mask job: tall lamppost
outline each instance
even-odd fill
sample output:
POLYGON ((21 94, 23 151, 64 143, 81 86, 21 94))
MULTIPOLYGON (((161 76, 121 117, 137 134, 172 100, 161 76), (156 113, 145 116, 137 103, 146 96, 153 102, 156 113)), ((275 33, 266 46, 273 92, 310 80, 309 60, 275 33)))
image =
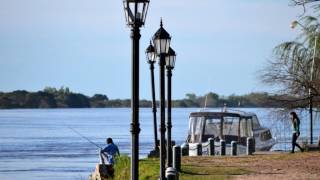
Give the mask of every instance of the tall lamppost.
POLYGON ((153 42, 157 56, 159 56, 159 64, 160 68, 159 72, 160 84, 160 178, 161 180, 165 180, 165 130, 166 132, 165 123, 165 57, 169 50, 171 38, 169 34, 163 27, 162 21, 161 19, 160 27, 154 35, 153 38, 153 42))
POLYGON ((140 33, 140 27, 144 25, 146 17, 149 4, 149 0, 124 0, 123 2, 125 14, 127 25, 131 27, 132 51, 132 95, 131 100, 132 122, 130 127, 132 136, 131 153, 131 180, 138 180, 139 172, 139 135, 140 131, 139 118, 139 41, 141 36, 140 33))
POLYGON ((147 48, 145 52, 146 52, 147 61, 150 65, 151 83, 152 102, 153 119, 154 127, 154 152, 157 153, 158 151, 158 146, 157 129, 157 117, 156 115, 157 109, 155 95, 155 91, 154 74, 154 64, 156 61, 156 56, 154 46, 153 46, 150 41, 150 44, 147 48))
MULTIPOLYGON (((318 36, 317 32, 312 32, 303 25, 297 21, 296 20, 291 23, 291 28, 293 29, 298 25, 300 26, 309 33, 313 35, 314 35, 315 39, 314 40, 314 47, 312 63, 310 71, 310 81, 312 84, 313 77, 314 65, 316 53, 317 43, 318 36)), ((309 99, 309 108, 310 126, 310 144, 313 144, 313 96, 311 88, 309 87, 308 91, 309 99)))
POLYGON ((171 135, 172 123, 171 118, 172 100, 171 95, 172 89, 171 85, 172 75, 172 69, 174 69, 176 58, 176 53, 170 46, 169 51, 165 58, 166 63, 167 75, 167 157, 168 163, 167 161, 168 167, 172 167, 172 150, 171 135))

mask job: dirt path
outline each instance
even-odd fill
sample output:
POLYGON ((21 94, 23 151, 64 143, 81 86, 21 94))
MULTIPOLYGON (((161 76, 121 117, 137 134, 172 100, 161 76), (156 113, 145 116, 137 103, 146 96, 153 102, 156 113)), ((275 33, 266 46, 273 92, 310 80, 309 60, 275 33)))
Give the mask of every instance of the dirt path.
POLYGON ((290 180, 295 179, 315 179, 320 180, 320 152, 308 152, 304 153, 298 153, 292 154, 286 153, 282 153, 260 154, 252 156, 228 157, 193 157, 183 158, 183 163, 193 166, 200 166, 208 168, 213 168, 217 167, 226 169, 226 172, 228 172, 228 168, 238 168, 245 173, 233 174, 226 174, 233 179, 273 179, 271 180, 280 179, 286 179, 290 180))

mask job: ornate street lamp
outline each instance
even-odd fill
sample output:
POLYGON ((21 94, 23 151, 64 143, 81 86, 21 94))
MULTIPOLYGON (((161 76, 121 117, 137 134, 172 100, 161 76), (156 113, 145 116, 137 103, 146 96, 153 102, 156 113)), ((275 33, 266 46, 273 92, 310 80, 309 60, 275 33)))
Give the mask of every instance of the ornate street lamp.
POLYGON ((131 126, 132 142, 131 147, 131 180, 138 180, 139 172, 139 135, 140 131, 139 118, 139 41, 141 36, 140 33, 140 27, 145 24, 146 17, 149 4, 149 0, 124 0, 123 2, 125 14, 127 25, 131 27, 132 49, 132 95, 131 99, 132 121, 131 126))
POLYGON ((124 0, 123 2, 125 14, 127 25, 133 27, 138 26, 138 28, 144 25, 145 23, 147 13, 150 0, 124 0))
POLYGON ((165 180, 165 130, 166 132, 165 123, 165 57, 169 50, 171 38, 169 34, 163 27, 162 21, 161 19, 160 27, 153 37, 153 43, 155 47, 155 51, 157 55, 157 56, 161 57, 159 59, 159 64, 160 68, 159 72, 160 84, 160 178, 161 180, 165 180))
POLYGON ((155 91, 154 74, 154 64, 156 61, 156 55, 154 47, 150 41, 150 45, 147 48, 145 52, 146 52, 147 61, 150 65, 151 79, 151 83, 152 101, 153 118, 154 128, 154 151, 153 151, 156 155, 158 152, 158 146, 157 129, 157 117, 156 115, 157 109, 155 97, 155 91))
POLYGON ((168 167, 172 167, 172 151, 171 132, 172 127, 171 114, 172 100, 171 95, 172 89, 171 85, 172 73, 172 69, 174 69, 176 58, 176 53, 170 46, 169 51, 165 58, 166 63, 167 75, 167 153, 168 167))
POLYGON ((174 69, 175 65, 176 58, 176 54, 174 50, 170 47, 169 50, 168 54, 167 54, 165 59, 166 63, 166 68, 168 69, 172 69, 170 70, 174 69))

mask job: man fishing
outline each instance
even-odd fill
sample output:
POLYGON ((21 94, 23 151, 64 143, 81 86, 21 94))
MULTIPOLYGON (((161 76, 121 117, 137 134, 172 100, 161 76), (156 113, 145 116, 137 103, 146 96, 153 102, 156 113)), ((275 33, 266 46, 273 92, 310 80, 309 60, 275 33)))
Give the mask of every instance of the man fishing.
POLYGON ((107 138, 106 142, 107 144, 107 146, 106 147, 102 149, 99 145, 95 143, 85 136, 83 135, 79 132, 71 127, 68 126, 69 130, 70 129, 81 137, 97 147, 100 148, 100 164, 97 165, 96 168, 95 172, 91 175, 89 179, 92 180, 96 180, 97 175, 101 179, 108 179, 108 177, 109 177, 113 178, 114 174, 114 170, 113 166, 115 162, 114 159, 114 157, 117 153, 120 157, 120 153, 118 148, 113 142, 112 138, 107 138))
POLYGON ((118 148, 113 142, 112 138, 108 137, 106 141, 107 145, 104 149, 101 149, 100 154, 100 159, 102 164, 113 165, 115 163, 114 159, 115 155, 119 155, 120 157, 120 153, 118 148))
MULTIPOLYGON (((120 157, 120 153, 118 148, 113 142, 112 138, 107 138, 106 140, 107 146, 102 149, 101 147, 100 150, 100 154, 99 152, 100 158, 100 164, 97 165, 96 168, 95 172, 92 177, 97 177, 96 176, 98 173, 100 177, 103 177, 100 179, 108 179, 109 177, 113 178, 114 176, 114 170, 113 166, 115 162, 114 158, 115 158, 116 155, 119 155, 120 157)), ((93 180, 92 178, 90 179, 93 180)), ((94 180, 96 180, 95 178, 94 180)))

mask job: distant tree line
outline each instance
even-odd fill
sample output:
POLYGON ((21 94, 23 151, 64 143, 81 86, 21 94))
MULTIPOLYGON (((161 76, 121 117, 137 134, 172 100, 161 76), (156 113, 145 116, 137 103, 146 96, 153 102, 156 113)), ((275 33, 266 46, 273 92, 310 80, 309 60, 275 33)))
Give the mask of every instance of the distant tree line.
MULTIPOLYGON (((0 91, 0 108, 4 109, 21 108, 94 108, 117 107, 130 107, 131 103, 131 99, 109 99, 106 95, 100 94, 96 94, 91 97, 78 93, 71 92, 68 87, 62 87, 58 89, 50 87, 46 87, 44 90, 36 92, 30 92, 23 90, 19 90, 5 93, 0 91)), ((245 95, 240 95, 220 96, 217 94, 211 92, 203 96, 198 96, 192 93, 186 94, 185 99, 173 100, 173 107, 221 107, 225 106, 232 107, 280 107, 282 105, 272 99, 277 99, 277 95, 271 95, 267 93, 252 93, 245 95)), ((149 100, 140 100, 140 107, 151 107, 153 103, 149 100)))
POLYGON ((176 107, 210 107, 208 108, 223 107, 225 106, 230 107, 253 107, 251 108, 258 107, 281 107, 281 104, 273 100, 278 95, 271 95, 267 93, 264 92, 260 93, 252 93, 244 95, 237 95, 233 94, 229 96, 220 96, 216 93, 210 92, 203 96, 196 96, 198 95, 192 93, 186 94, 186 98, 179 100, 174 100, 173 102, 173 106, 176 107))

